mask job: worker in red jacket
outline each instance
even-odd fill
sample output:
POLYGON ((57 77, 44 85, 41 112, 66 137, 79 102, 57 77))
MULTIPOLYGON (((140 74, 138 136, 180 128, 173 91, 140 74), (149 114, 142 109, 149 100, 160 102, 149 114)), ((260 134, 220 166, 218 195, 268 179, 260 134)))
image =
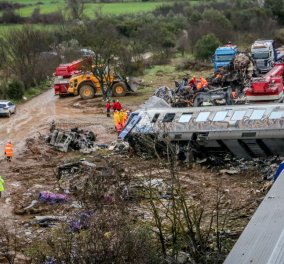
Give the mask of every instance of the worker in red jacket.
POLYGON ((112 102, 112 106, 114 113, 117 109, 117 104, 115 100, 113 100, 112 102))
POLYGON ((110 113, 111 105, 109 100, 108 99, 106 105, 107 117, 110 117, 110 113))
POLYGON ((116 110, 121 111, 122 107, 122 106, 119 101, 118 99, 116 102, 116 110))

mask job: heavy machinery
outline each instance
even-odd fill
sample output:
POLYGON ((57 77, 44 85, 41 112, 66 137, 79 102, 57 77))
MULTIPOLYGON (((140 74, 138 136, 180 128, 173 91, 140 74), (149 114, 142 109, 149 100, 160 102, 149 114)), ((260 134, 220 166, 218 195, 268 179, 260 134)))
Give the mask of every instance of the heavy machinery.
POLYGON ((53 75, 54 75, 54 89, 55 95, 63 96, 68 94, 69 81, 72 76, 77 74, 79 73, 83 63, 83 59, 81 59, 65 64, 60 64, 56 69, 53 75))
POLYGON ((220 47, 218 47, 215 51, 214 55, 212 56, 212 60, 214 64, 214 72, 216 72, 221 68, 225 67, 230 64, 230 62, 234 59, 237 54, 238 51, 237 46, 236 46, 229 44, 228 45, 220 47))
POLYGON ((284 68, 284 63, 278 63, 274 65, 274 66, 270 71, 263 76, 257 78, 253 78, 251 82, 250 87, 244 89, 247 101, 266 101, 283 102, 284 97, 283 96, 283 92, 284 86, 283 82, 284 68))
POLYGON ((275 41, 273 40, 257 40, 252 44, 251 49, 251 53, 257 67, 257 70, 262 73, 268 72, 269 70, 273 68, 275 62, 280 61, 284 56, 284 50, 280 48, 276 49, 275 41))
MULTIPOLYGON (((80 95, 84 99, 88 99, 93 98, 95 94, 102 92, 100 83, 97 77, 91 72, 81 70, 86 62, 87 57, 86 59, 77 60, 67 64, 62 64, 57 67, 54 76, 54 90, 56 95, 62 96, 70 94, 75 95, 80 95)), ((110 85, 111 89, 110 93, 114 96, 125 96, 126 92, 133 91, 127 79, 120 76, 118 74, 112 73, 104 81, 105 85, 110 85)))
MULTIPOLYGON (((67 90, 68 94, 80 95, 81 98, 86 99, 90 99, 94 97, 98 93, 102 93, 101 85, 97 77, 91 72, 84 72, 86 73, 81 73, 71 77, 69 81, 69 86, 67 90)), ((116 74, 110 74, 104 82, 106 86, 110 85, 111 91, 112 96, 118 97, 125 96, 128 91, 133 91, 129 84, 127 79, 125 79, 120 76, 116 74)))

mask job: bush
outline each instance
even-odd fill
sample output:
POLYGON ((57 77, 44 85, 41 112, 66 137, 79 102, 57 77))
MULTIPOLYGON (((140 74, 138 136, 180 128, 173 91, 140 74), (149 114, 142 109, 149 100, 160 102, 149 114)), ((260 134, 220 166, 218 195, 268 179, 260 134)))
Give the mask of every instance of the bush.
POLYGON ((19 100, 23 98, 24 92, 23 85, 17 81, 14 81, 8 84, 7 93, 8 98, 11 99, 19 100))
POLYGON ((6 10, 8 11, 4 11, 0 20, 2 24, 3 23, 14 24, 19 24, 25 22, 25 18, 21 17, 20 15, 16 14, 14 10, 6 10))
POLYGON ((64 19, 63 15, 60 11, 58 12, 54 12, 46 14, 41 14, 40 12, 40 8, 35 8, 30 18, 29 19, 30 22, 33 23, 51 24, 57 24, 64 23, 64 19))
POLYGON ((202 38, 198 40, 195 46, 195 55, 197 59, 207 59, 211 57, 214 53, 216 48, 221 45, 221 43, 217 37, 213 34, 209 34, 202 37, 202 38))

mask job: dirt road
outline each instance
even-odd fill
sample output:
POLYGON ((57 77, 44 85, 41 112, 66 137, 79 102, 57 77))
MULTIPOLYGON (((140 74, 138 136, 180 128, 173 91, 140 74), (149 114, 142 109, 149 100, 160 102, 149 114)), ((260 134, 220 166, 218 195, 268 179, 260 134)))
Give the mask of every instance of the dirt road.
POLYGON ((0 146, 1 150, 9 139, 13 142, 15 149, 15 155, 17 158, 17 149, 21 149, 24 143, 24 139, 32 136, 39 132, 44 132, 51 122, 53 120, 63 123, 74 123, 74 125, 79 124, 95 124, 96 133, 104 135, 104 137, 99 140, 107 140, 107 141, 115 139, 115 134, 109 138, 105 136, 105 132, 101 124, 103 124, 110 128, 113 127, 112 118, 106 119, 102 109, 97 109, 96 107, 85 109, 79 106, 80 99, 77 97, 71 97, 60 99, 53 94, 53 90, 52 89, 17 107, 17 113, 9 118, 1 118, 0 123, 0 146))
POLYGON ((53 119, 59 126, 68 128, 77 126, 81 128, 89 128, 97 134, 98 142, 105 143, 109 143, 116 139, 116 134, 113 128, 113 122, 112 118, 107 118, 103 107, 97 107, 98 102, 102 106, 104 105, 99 97, 90 102, 83 101, 76 97, 68 97, 61 99, 55 96, 52 89, 27 102, 17 106, 17 112, 9 118, 1 117, 0 122, 0 150, 3 154, 0 155, 0 175, 4 176, 6 190, 0 202, 0 217, 14 219, 12 202, 14 195, 26 190, 23 184, 25 181, 25 173, 21 171, 15 174, 14 169, 38 166, 36 161, 27 160, 21 154, 25 148, 26 138, 34 137, 39 133, 46 135, 53 119), (4 159, 4 147, 8 140, 11 140, 14 146, 14 157, 12 163, 7 163, 4 159))

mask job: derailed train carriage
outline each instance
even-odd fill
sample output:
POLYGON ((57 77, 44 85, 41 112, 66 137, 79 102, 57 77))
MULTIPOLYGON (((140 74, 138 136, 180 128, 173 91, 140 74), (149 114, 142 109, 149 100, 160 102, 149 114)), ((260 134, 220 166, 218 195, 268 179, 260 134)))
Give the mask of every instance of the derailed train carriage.
POLYGON ((284 154, 284 104, 259 104, 257 105, 244 105, 183 108, 148 108, 140 109, 132 113, 124 129, 120 135, 122 139, 126 139, 132 146, 136 145, 142 137, 147 137, 161 143, 168 142, 175 145, 179 153, 183 153, 188 158, 192 153, 194 156, 201 155, 207 155, 211 153, 218 154, 228 153, 238 157, 248 159, 256 157, 261 157, 284 154))

